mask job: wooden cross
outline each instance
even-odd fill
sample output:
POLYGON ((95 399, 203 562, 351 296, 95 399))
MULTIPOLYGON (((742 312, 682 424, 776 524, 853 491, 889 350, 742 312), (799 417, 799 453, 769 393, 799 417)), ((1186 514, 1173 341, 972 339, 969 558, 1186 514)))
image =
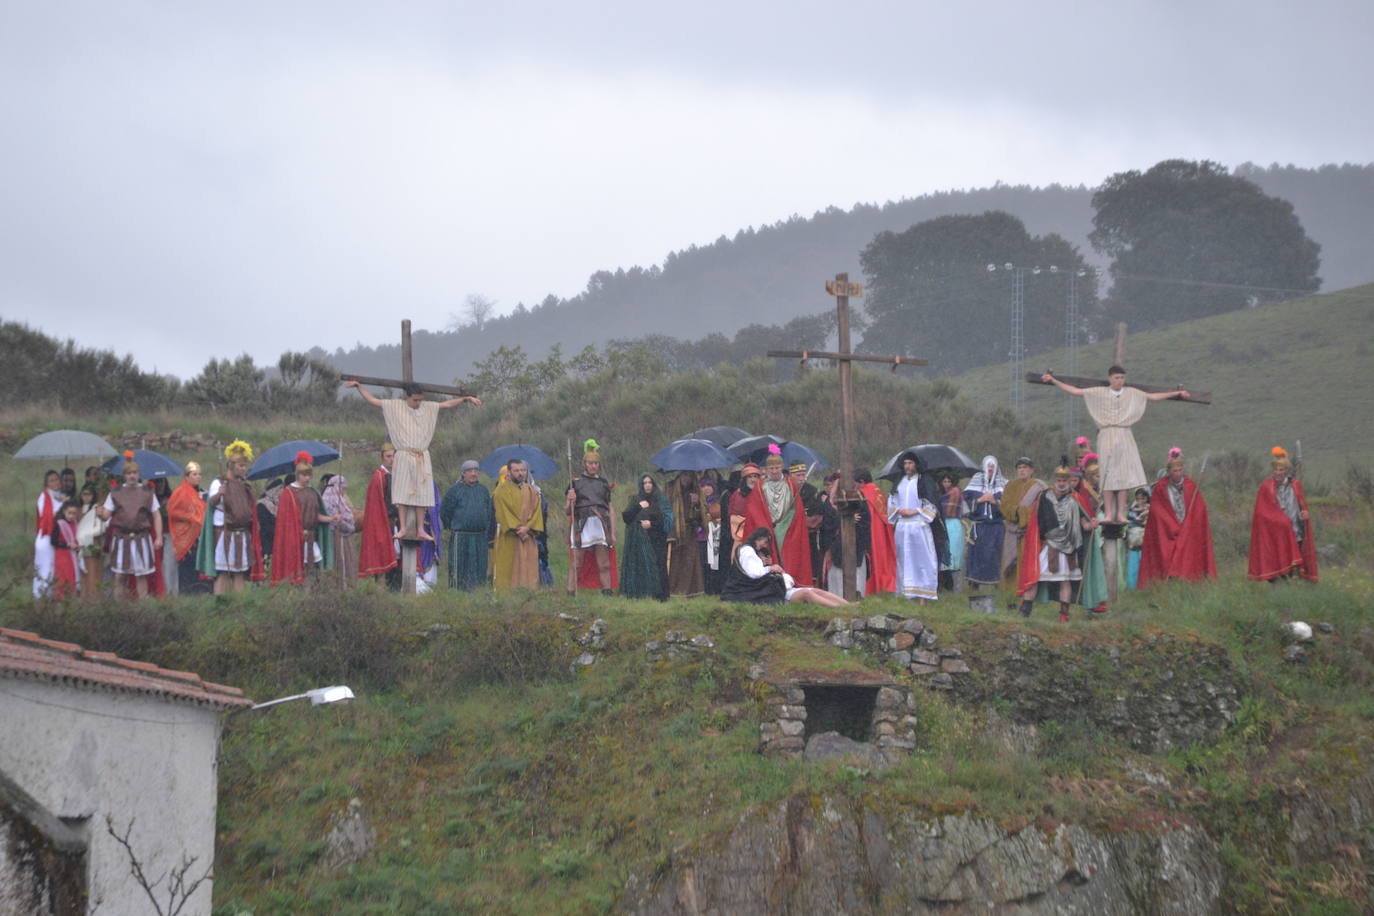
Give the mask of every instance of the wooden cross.
POLYGON ((825 291, 837 299, 838 352, 807 350, 768 350, 767 357, 798 358, 804 363, 811 358, 830 359, 839 365, 841 429, 840 454, 840 491, 834 507, 840 516, 843 559, 843 597, 849 602, 857 599, 854 511, 864 504, 864 499, 855 486, 853 461, 854 419, 852 384, 852 361, 890 363, 894 372, 899 365, 925 366, 928 360, 899 356, 879 356, 853 353, 851 349, 848 302, 850 297, 859 298, 863 296, 863 284, 848 282, 848 273, 838 273, 833 281, 826 281, 825 291))
MULTIPOLYGON (((1105 387, 1109 386, 1109 380, 1060 375, 1050 370, 1046 370, 1062 382, 1078 388, 1105 387)), ((1115 327, 1114 364, 1124 366, 1127 325, 1119 322, 1115 327)), ((1164 386, 1165 387, 1143 384, 1132 381, 1128 385, 1147 393, 1173 392, 1185 389, 1184 385, 1164 386)), ((1177 399, 1181 402, 1208 405, 1212 403, 1211 393, 1189 389, 1189 399, 1177 399)), ((1043 381, 1044 372, 1026 372, 1025 381, 1032 384, 1049 385, 1054 383, 1043 381)))
MULTIPOLYGON (((356 381, 361 384, 394 388, 403 388, 407 385, 416 385, 422 392, 467 397, 470 393, 466 387, 414 382, 411 334, 411 321, 405 318, 401 323, 401 342, 402 376, 400 380, 340 373, 340 381, 356 381)), ((400 562, 403 594, 416 594, 417 549, 424 542, 417 537, 418 531, 408 530, 401 533, 401 551, 400 562)), ((436 539, 442 536, 440 532, 433 532, 436 539)), ((416 525, 420 524, 417 516, 416 525)))
MULTIPOLYGON (((411 321, 407 319, 401 321, 401 342, 402 376, 400 380, 340 373, 339 380, 344 381, 354 380, 362 384, 392 388, 401 388, 407 384, 414 384, 411 334, 411 321)), ((464 386, 453 386, 430 383, 418 383, 421 390, 428 393, 444 394, 452 396, 467 396, 471 394, 464 386)))
MULTIPOLYGON (((1116 603, 1119 593, 1118 573, 1121 557, 1120 553, 1125 525, 1104 523, 1102 527, 1104 538, 1103 564, 1107 582, 1109 603, 1116 603)), ((1127 325, 1119 322, 1115 327, 1113 361, 1116 366, 1124 366, 1127 325)), ((1110 381, 1091 378, 1053 375, 1060 381, 1077 388, 1107 387, 1110 381)), ((1161 393, 1185 390, 1185 385, 1163 387, 1129 382, 1130 386, 1147 393, 1161 393)), ((1207 405, 1212 403, 1211 393, 1188 390, 1188 398, 1177 398, 1180 402, 1207 405)), ((1054 384, 1043 380, 1044 373, 1027 372, 1025 378, 1028 383, 1048 385, 1054 384)))

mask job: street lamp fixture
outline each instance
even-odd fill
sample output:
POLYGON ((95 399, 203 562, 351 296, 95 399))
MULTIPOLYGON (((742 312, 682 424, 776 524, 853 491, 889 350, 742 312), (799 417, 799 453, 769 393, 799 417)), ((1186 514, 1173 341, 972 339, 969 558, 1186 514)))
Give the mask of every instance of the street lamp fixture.
POLYGON ((354 699, 354 693, 348 686, 340 685, 312 689, 304 693, 275 699, 254 705, 249 709, 257 710, 284 703, 308 698, 313 706, 331 704, 354 699))

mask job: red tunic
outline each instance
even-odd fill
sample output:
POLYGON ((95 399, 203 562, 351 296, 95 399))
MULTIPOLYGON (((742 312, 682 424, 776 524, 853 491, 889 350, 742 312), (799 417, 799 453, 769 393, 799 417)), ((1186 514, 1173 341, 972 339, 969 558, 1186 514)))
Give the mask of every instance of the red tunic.
POLYGON ((873 482, 869 482, 859 486, 859 490, 869 505, 870 513, 870 541, 869 564, 866 594, 896 593, 895 544, 894 528, 887 518, 887 499, 873 482))
POLYGON ((384 574, 395 568, 398 562, 385 492, 389 472, 378 466, 370 479, 365 502, 358 567, 359 578, 369 578, 384 574))
POLYGON ((78 544, 75 526, 60 518, 56 523, 52 538, 54 553, 52 594, 54 598, 61 599, 76 594, 80 561, 78 555, 78 544))
POLYGON ((1183 481, 1183 496, 1185 507, 1185 521, 1179 523, 1168 491, 1169 481, 1166 476, 1152 486, 1150 508, 1141 552, 1138 585, 1142 589, 1152 582, 1173 578, 1196 580, 1217 577, 1207 505, 1194 481, 1185 477, 1183 481))
MULTIPOLYGON (((1301 547, 1293 530, 1292 522, 1279 505, 1275 480, 1272 476, 1263 481, 1259 487, 1253 514, 1249 555, 1249 578, 1253 580, 1269 580, 1298 571, 1302 578, 1316 583, 1318 577, 1315 547, 1310 517, 1303 522, 1305 532, 1301 547)), ((1301 483, 1295 479, 1292 486, 1300 510, 1308 511, 1301 483)))
POLYGON ((789 475, 782 478, 789 484, 794 502, 794 515, 780 550, 773 528, 773 524, 764 493, 764 484, 761 480, 751 490, 745 502, 745 514, 744 537, 748 537, 756 528, 763 527, 769 530, 774 562, 781 566, 795 581, 796 587, 810 587, 812 583, 812 573, 805 512, 798 485, 789 475))

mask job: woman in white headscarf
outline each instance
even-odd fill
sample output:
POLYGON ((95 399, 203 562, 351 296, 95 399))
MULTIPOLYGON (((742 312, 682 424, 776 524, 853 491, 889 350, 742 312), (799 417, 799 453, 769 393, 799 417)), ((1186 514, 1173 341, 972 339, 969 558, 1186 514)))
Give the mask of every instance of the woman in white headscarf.
POLYGON ((966 572, 966 579, 972 586, 997 586, 1000 582, 1005 527, 1000 508, 1001 498, 1007 482, 994 455, 986 455, 980 463, 981 470, 975 474, 963 491, 965 515, 972 525, 966 572))
POLYGON ((326 513, 338 519, 332 525, 335 542, 335 569, 344 588, 350 587, 357 576, 357 548, 355 544, 356 516, 347 492, 347 480, 340 474, 328 475, 321 498, 326 513))

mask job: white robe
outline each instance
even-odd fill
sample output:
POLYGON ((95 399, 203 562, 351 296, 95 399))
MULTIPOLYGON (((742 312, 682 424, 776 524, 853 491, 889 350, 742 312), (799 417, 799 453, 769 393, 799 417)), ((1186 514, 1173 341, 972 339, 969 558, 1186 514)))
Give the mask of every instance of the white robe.
MULTIPOLYGON (((46 529, 38 528, 35 535, 34 548, 34 563, 35 571, 32 588, 33 597, 40 598, 48 594, 54 574, 54 561, 55 555, 51 540, 52 526, 46 529)), ((46 490, 36 498, 36 519, 42 519, 45 498, 51 500, 52 525, 56 524, 60 510, 66 498, 64 494, 56 491, 46 490)))
POLYGON ((939 565, 930 525, 940 516, 936 507, 919 496, 919 477, 902 477, 889 500, 888 519, 894 526, 897 593, 906 598, 937 599, 939 565), (904 518, 899 511, 904 509, 916 509, 918 514, 904 518))
POLYGON ((434 487, 429 449, 437 422, 439 402, 423 400, 418 408, 410 408, 404 399, 382 400, 382 410, 390 441, 396 449, 392 470, 392 501, 396 506, 429 507, 435 504, 434 487))

